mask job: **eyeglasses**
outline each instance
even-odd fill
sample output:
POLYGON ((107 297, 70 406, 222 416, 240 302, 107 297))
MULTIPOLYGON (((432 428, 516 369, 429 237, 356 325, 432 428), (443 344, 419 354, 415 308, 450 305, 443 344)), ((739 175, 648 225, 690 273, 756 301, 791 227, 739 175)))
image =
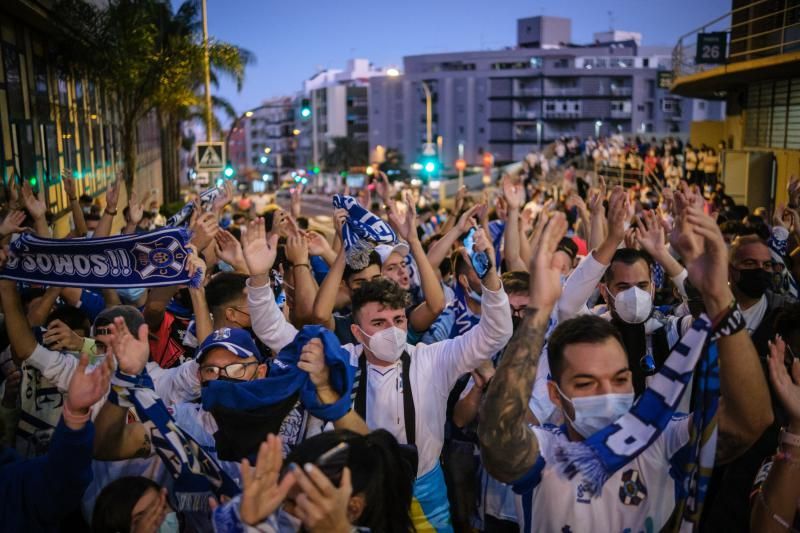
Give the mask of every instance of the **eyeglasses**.
POLYGON ((513 317, 518 317, 522 318, 526 309, 527 309, 527 305, 525 305, 518 307, 510 306, 511 309, 511 313, 513 317))
POLYGON ((234 363, 221 367, 213 365, 204 365, 200 367, 201 376, 207 380, 216 379, 221 375, 231 378, 238 379, 243 378, 246 373, 246 369, 250 366, 260 364, 257 362, 251 362, 247 363, 234 363))

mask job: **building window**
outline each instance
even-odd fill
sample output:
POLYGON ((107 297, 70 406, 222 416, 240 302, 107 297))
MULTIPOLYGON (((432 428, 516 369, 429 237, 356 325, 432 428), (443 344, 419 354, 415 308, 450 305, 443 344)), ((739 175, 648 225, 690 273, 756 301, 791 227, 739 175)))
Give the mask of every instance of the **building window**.
POLYGON ((555 68, 569 68, 570 64, 570 60, 567 58, 559 58, 554 61, 553 66, 555 68))
POLYGON ((649 58, 643 58, 642 65, 644 68, 648 68, 649 66, 649 58))
POLYGON ((524 60, 519 62, 491 63, 491 69, 494 70, 525 69, 528 68, 534 68, 531 61, 525 62, 524 60))
POLYGON ((530 67, 531 68, 538 69, 542 67, 543 63, 543 61, 541 57, 533 57, 529 59, 530 67))
POLYGON ((627 101, 611 101, 611 112, 621 112, 630 113, 631 109, 631 102, 626 100, 627 101))
POLYGON ((637 111, 642 112, 646 111, 645 110, 645 106, 642 104, 638 104, 637 107, 637 111))
POLYGON ((698 101, 698 109, 701 110, 705 110, 706 108, 706 102, 701 100, 702 101, 698 101))

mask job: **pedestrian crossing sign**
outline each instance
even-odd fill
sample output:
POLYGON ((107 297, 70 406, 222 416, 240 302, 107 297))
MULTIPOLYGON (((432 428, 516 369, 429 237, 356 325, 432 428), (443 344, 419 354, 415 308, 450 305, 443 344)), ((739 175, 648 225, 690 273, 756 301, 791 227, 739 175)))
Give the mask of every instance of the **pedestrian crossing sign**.
POLYGON ((202 142, 197 143, 196 160, 196 171, 220 171, 224 168, 225 158, 225 148, 223 142, 202 142))

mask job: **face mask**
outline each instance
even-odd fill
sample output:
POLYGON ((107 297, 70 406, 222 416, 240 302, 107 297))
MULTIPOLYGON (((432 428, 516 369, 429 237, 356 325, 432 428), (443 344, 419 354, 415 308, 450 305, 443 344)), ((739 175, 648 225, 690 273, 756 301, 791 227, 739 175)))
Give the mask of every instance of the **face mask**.
POLYGON ((562 398, 572 404, 575 414, 574 421, 564 411, 564 416, 569 420, 573 428, 583 437, 587 438, 617 420, 623 415, 629 411, 634 401, 634 393, 621 393, 572 398, 567 398, 559 388, 558 391, 562 398))
POLYGON ((772 281, 772 274, 762 269, 749 269, 745 270, 738 270, 739 274, 739 279, 736 283, 737 288, 750 298, 760 298, 770 286, 772 281))
POLYGON ((468 292, 468 297, 478 303, 482 303, 482 295, 470 288, 468 292))
POLYGON ((568 274, 561 274, 560 277, 560 285, 563 287, 565 284, 569 276, 568 274))
POLYGON ((615 312, 623 321, 632 324, 638 324, 643 322, 649 318, 653 305, 651 294, 635 286, 620 292, 615 296, 608 292, 614 305, 615 312))
POLYGON ((178 533, 180 530, 180 526, 178 518, 177 513, 171 512, 166 514, 165 518, 158 530, 158 533, 178 533))
POLYGON ((391 326, 378 332, 371 336, 367 334, 359 326, 359 330, 368 338, 367 346, 374 356, 383 361, 389 363, 393 363, 399 359, 406 348, 406 344, 407 332, 395 326, 391 326))
POLYGON ((144 288, 123 288, 121 289, 117 289, 117 292, 120 298, 124 302, 137 302, 142 295, 147 290, 144 288))

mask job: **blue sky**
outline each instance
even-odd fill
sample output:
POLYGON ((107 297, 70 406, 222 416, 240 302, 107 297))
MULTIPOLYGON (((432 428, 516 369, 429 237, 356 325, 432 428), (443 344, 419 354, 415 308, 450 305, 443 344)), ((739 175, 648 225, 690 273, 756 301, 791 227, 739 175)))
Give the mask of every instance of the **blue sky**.
POLYGON ((571 0, 567 2, 508 0, 405 0, 398 2, 374 0, 208 0, 209 32, 214 37, 240 45, 254 52, 258 61, 248 69, 244 89, 238 94, 233 83, 222 83, 219 93, 230 100, 240 113, 268 98, 293 93, 301 88, 302 81, 315 73, 318 68, 343 68, 348 58, 364 56, 379 66, 402 66, 402 56, 425 53, 470 50, 493 49, 514 45, 516 41, 516 19, 540 14, 572 18, 572 41, 578 43, 590 42, 593 32, 607 30, 610 25, 609 10, 615 29, 641 32, 644 45, 674 45, 680 35, 691 31, 730 10, 731 0, 673 0, 669 2, 622 0, 599 2, 595 0, 571 0))

